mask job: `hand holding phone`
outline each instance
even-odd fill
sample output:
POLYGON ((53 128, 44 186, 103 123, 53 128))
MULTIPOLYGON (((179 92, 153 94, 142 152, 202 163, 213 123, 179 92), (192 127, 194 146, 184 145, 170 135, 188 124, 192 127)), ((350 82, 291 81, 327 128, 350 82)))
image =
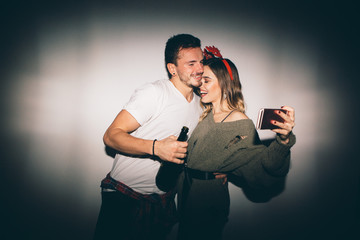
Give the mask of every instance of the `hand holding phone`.
POLYGON ((277 111, 281 111, 285 113, 286 115, 287 111, 283 109, 277 109, 263 108, 261 109, 260 110, 258 116, 256 127, 258 130, 271 129, 275 129, 279 128, 279 127, 272 124, 271 121, 273 120, 284 123, 284 119, 278 115, 277 111))

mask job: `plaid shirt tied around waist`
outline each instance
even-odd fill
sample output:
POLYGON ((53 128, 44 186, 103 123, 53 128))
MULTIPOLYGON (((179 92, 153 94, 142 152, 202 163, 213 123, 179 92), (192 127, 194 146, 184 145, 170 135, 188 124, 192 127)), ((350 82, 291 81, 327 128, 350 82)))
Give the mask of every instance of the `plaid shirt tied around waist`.
POLYGON ((151 194, 142 194, 135 191, 128 186, 112 178, 109 172, 106 177, 102 180, 101 184, 101 188, 112 189, 120 192, 138 201, 139 205, 135 218, 136 227, 135 231, 146 232, 151 231, 152 228, 162 226, 165 228, 171 227, 178 221, 175 203, 174 199, 175 195, 175 191, 170 191, 164 194, 160 195, 155 193, 151 194))

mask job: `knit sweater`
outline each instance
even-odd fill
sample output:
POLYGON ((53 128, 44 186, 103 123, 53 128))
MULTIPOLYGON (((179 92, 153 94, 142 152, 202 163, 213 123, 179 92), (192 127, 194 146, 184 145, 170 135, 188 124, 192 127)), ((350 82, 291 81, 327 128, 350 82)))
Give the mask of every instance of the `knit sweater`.
MULTIPOLYGON (((235 175, 243 180, 247 187, 255 189, 266 189, 284 178, 288 174, 290 163, 290 149, 295 143, 295 137, 291 132, 289 142, 286 146, 280 142, 279 136, 268 146, 263 145, 260 140, 252 120, 246 119, 230 122, 215 123, 211 111, 206 118, 197 125, 188 142, 188 157, 187 162, 189 168, 205 171, 226 173, 230 175, 235 175)), ((228 189, 228 185, 223 183, 223 179, 204 180, 192 179, 192 184, 186 202, 186 209, 182 208, 182 193, 184 173, 181 173, 178 183, 178 199, 180 210, 184 217, 184 222, 192 221, 192 225, 199 221, 208 221, 211 216, 220 221, 226 222, 228 214, 230 201, 228 189)))
POLYGON ((281 177, 285 176, 288 172, 290 163, 290 149, 295 143, 295 137, 291 132, 289 143, 285 145, 280 142, 278 135, 275 140, 267 147, 261 143, 259 137, 252 120, 246 119, 230 122, 215 123, 211 111, 206 118, 199 123, 188 142, 188 167, 204 171, 230 173, 244 178, 247 183, 255 187, 272 184, 272 178, 281 177))

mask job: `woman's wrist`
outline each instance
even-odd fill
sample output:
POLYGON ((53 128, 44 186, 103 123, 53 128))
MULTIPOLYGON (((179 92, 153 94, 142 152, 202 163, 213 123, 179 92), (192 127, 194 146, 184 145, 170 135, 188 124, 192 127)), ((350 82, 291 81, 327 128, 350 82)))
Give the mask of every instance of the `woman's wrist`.
POLYGON ((289 138, 291 132, 287 135, 278 134, 280 141, 282 144, 287 145, 289 142, 290 141, 289 138))

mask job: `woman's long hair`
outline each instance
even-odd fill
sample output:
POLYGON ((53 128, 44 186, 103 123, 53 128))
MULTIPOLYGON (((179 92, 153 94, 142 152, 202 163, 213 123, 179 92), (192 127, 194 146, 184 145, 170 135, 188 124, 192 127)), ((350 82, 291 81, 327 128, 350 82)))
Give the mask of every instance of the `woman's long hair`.
MULTIPOLYGON (((204 61, 204 66, 208 66, 210 68, 217 78, 221 89, 221 98, 226 100, 228 106, 231 111, 236 109, 245 114, 245 105, 243 96, 242 91, 242 85, 241 85, 237 69, 235 65, 229 59, 225 59, 229 65, 231 69, 233 77, 233 81, 222 59, 218 58, 211 58, 204 61)), ((200 121, 204 119, 212 109, 212 103, 201 103, 204 108, 204 111, 200 117, 200 121)))

